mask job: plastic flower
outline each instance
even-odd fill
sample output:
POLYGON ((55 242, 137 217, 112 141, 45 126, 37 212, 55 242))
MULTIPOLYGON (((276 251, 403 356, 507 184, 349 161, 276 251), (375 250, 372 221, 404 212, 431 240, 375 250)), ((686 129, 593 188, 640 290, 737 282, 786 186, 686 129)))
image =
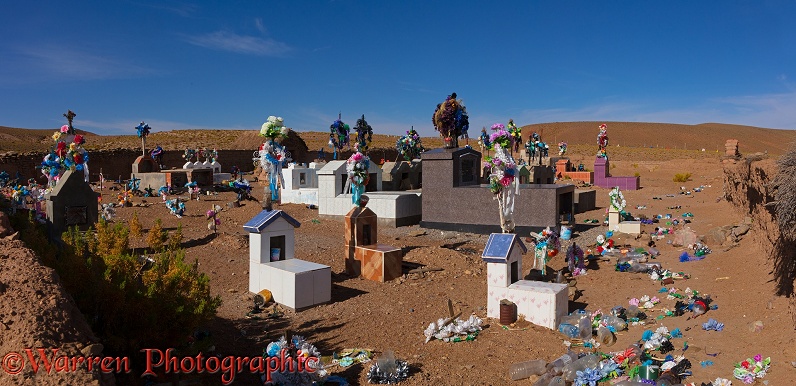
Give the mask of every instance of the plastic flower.
POLYGON ((754 358, 755 363, 756 362, 758 362, 762 361, 762 356, 761 354, 757 354, 754 358))
POLYGON ((74 143, 81 145, 85 143, 85 140, 83 136, 78 134, 79 135, 76 135, 74 139, 74 143))
POLYGON ((64 125, 60 128, 60 132, 63 133, 68 133, 69 129, 69 127, 68 125, 64 125))
POLYGON ((60 139, 61 133, 59 132, 55 132, 52 137, 54 141, 58 141, 60 139))
POLYGON ((582 371, 577 371, 574 385, 578 386, 596 386, 602 377, 601 373, 598 369, 594 368, 587 368, 582 371))

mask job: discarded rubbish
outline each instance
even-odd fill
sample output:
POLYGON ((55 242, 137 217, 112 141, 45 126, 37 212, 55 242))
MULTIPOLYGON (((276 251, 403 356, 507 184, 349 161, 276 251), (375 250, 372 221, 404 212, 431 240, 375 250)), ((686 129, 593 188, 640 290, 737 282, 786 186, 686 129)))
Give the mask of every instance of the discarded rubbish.
POLYGON ((547 371, 547 364, 544 360, 538 359, 529 361, 512 364, 509 368, 509 377, 514 381, 528 378, 534 375, 541 375, 547 371))
POLYGON ((407 379, 409 374, 409 368, 407 362, 395 358, 392 351, 386 351, 382 356, 378 358, 368 371, 367 376, 368 382, 374 384, 396 384, 407 379))
POLYGON ((436 323, 432 322, 424 332, 426 339, 426 343, 434 338, 448 342, 459 342, 467 340, 474 340, 481 328, 483 321, 475 315, 471 315, 468 320, 462 320, 458 318, 440 318, 436 323))
POLYGON ((757 320, 751 324, 749 329, 750 329, 751 332, 760 332, 762 331, 764 326, 762 321, 761 320, 757 320))
POLYGON ((770 367, 770 357, 763 359, 761 355, 759 354, 752 358, 747 358, 746 360, 736 364, 733 373, 734 377, 741 380, 746 384, 750 384, 754 382, 755 378, 763 378, 767 373, 770 367))

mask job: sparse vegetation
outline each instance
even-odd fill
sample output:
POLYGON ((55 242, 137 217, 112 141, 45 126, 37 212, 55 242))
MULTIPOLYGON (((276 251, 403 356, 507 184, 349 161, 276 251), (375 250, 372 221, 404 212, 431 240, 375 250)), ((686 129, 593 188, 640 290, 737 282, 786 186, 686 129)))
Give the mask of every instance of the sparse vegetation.
MULTIPOLYGON (((62 235, 64 247, 60 249, 46 239, 44 225, 36 223, 33 219, 19 215, 12 218, 12 224, 20 233, 21 239, 43 259, 44 263, 57 271, 64 286, 106 348, 105 354, 135 357, 141 347, 179 347, 191 332, 214 315, 221 302, 220 297, 211 296, 208 276, 198 271, 198 263, 186 264, 184 250, 169 248, 151 257, 154 262, 144 262, 127 249, 129 229, 121 224, 110 225, 103 220, 98 223, 96 231, 81 232, 72 227, 62 235)), ((172 235, 172 240, 181 239, 181 228, 172 235)))
POLYGON ((137 215, 137 211, 134 211, 132 216, 128 223, 131 235, 136 238, 141 237, 142 226, 141 225, 137 215))
POLYGON ((692 175, 691 173, 684 173, 682 174, 678 173, 677 175, 676 173, 673 179, 674 182, 685 182, 689 181, 692 175))

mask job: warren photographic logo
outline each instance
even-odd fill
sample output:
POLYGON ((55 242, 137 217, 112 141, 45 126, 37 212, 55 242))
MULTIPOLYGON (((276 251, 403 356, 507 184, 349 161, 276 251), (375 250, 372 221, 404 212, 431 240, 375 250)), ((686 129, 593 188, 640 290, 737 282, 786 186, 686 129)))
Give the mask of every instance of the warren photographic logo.
POLYGON ((272 375, 276 373, 293 372, 314 373, 321 363, 318 357, 310 357, 298 356, 297 360, 287 355, 287 350, 281 349, 278 356, 258 357, 245 357, 229 356, 223 357, 211 356, 205 357, 201 353, 195 356, 187 356, 181 357, 173 355, 174 349, 168 349, 164 352, 156 349, 144 349, 146 368, 142 376, 149 375, 156 376, 155 370, 162 369, 166 374, 175 373, 205 373, 216 374, 220 372, 222 384, 228 385, 233 382, 237 374, 247 371, 253 373, 265 374, 264 382, 268 383, 272 382, 272 375))
POLYGON ((125 357, 75 356, 65 355, 56 348, 51 349, 41 348, 27 348, 20 352, 10 352, 4 355, 0 364, 2 371, 10 375, 17 375, 23 372, 28 366, 35 373, 50 373, 54 372, 63 373, 82 371, 92 372, 96 370, 105 373, 127 373, 131 372, 129 358, 125 357))

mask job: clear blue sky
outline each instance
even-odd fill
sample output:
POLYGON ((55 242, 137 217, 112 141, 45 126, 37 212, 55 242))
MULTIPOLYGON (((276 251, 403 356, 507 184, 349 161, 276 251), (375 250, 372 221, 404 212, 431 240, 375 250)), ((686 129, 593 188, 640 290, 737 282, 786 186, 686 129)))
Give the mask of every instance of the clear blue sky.
POLYGON ((339 112, 352 127, 362 113, 377 133, 399 134, 413 126, 424 136, 437 136, 430 121, 434 109, 450 92, 457 92, 469 110, 472 136, 483 127, 512 118, 520 125, 560 121, 630 121, 684 123, 720 122, 796 130, 796 1, 781 1, 234 1, 188 2, 151 0, 105 1, 5 1, 0 14, 0 126, 55 129, 66 122, 62 115, 69 108, 77 113, 74 126, 101 134, 135 134, 135 126, 143 119, 156 131, 205 128, 258 130, 269 115, 283 116, 286 125, 300 131, 327 131, 339 112))

